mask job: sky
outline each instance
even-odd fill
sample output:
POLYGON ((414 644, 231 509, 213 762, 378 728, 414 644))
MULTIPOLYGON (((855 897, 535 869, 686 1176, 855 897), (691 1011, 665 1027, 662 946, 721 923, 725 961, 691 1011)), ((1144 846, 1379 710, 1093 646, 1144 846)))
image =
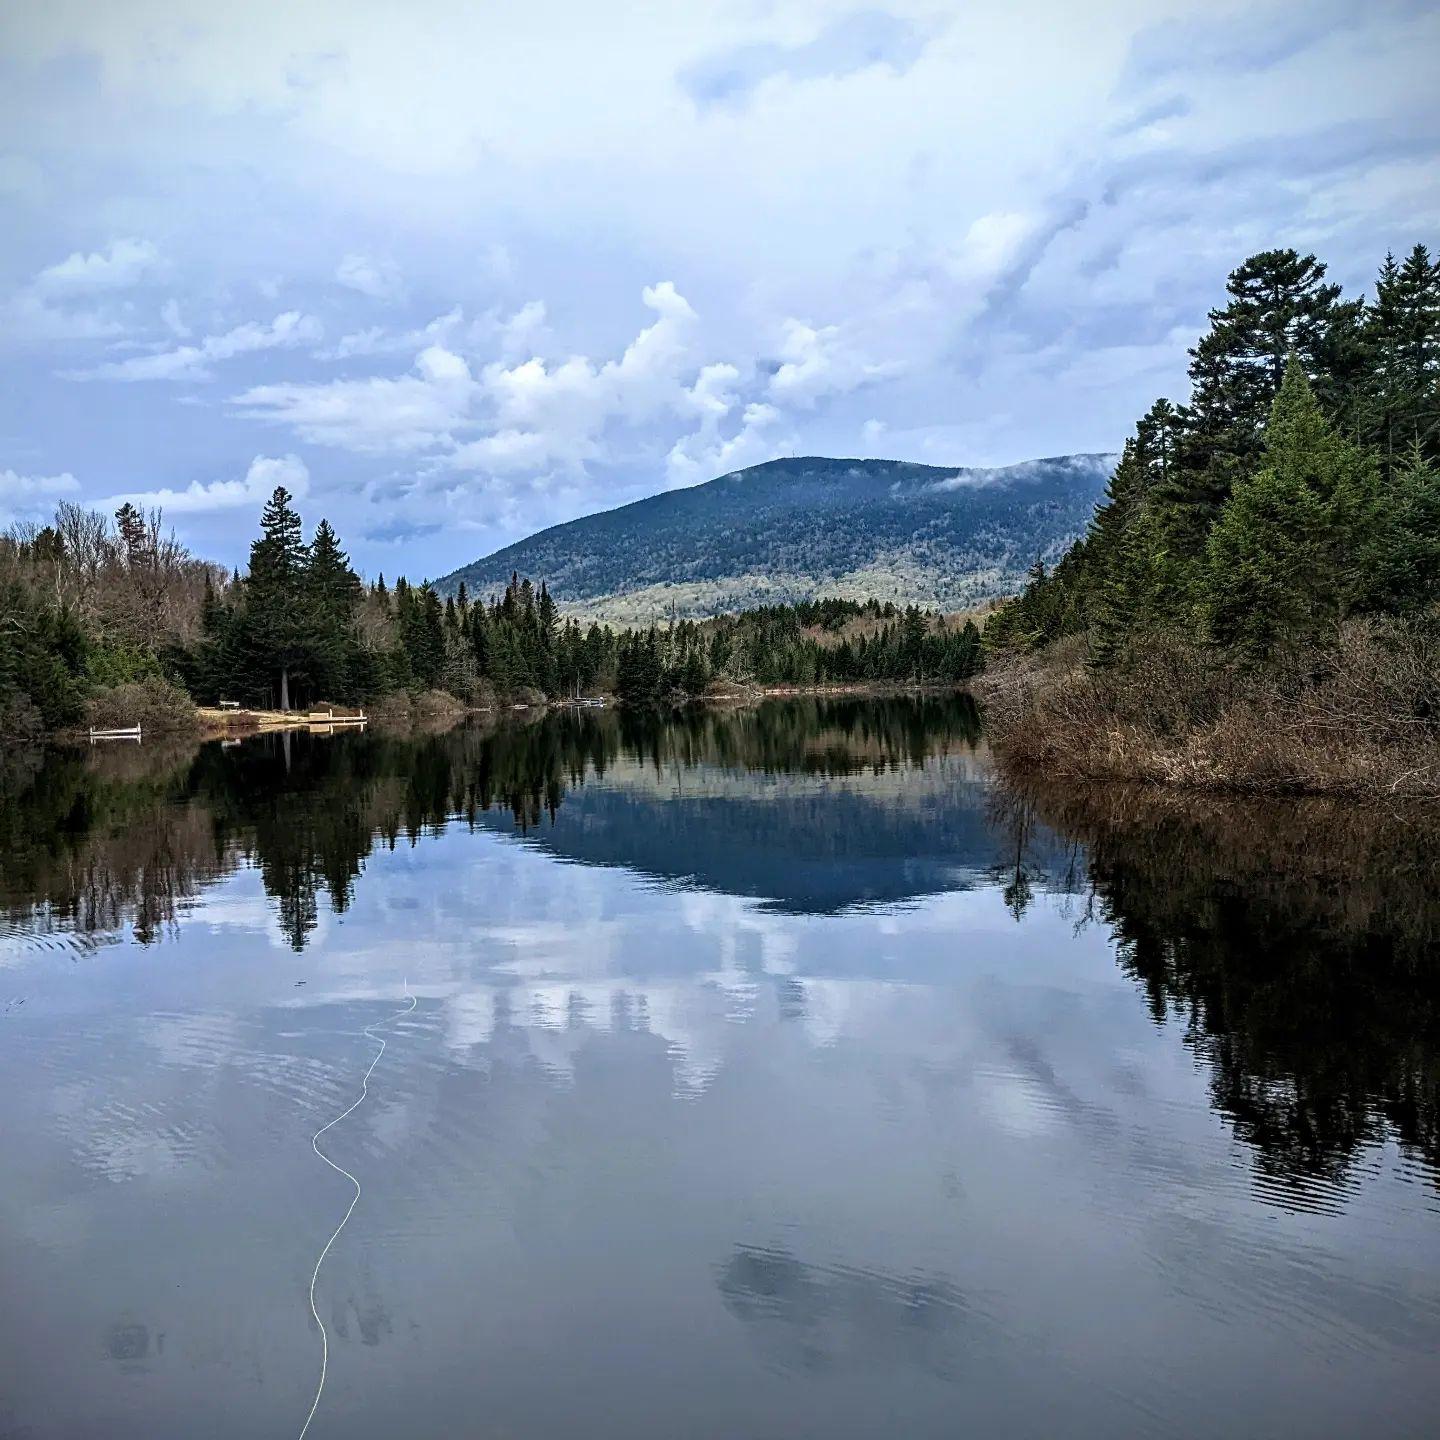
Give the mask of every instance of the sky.
POLYGON ((47 0, 0 11, 0 524, 46 518, 58 501, 159 506, 182 539, 206 557, 241 566, 264 498, 279 483, 296 494, 308 526, 325 515, 364 572, 434 577, 544 526, 785 454, 876 456, 960 467, 1119 447, 1133 420, 1157 395, 1183 396, 1186 353, 1235 265, 1255 250, 1287 245, 1318 254, 1352 293, 1369 285, 1385 252, 1440 240, 1440 0, 1317 0, 1237 6, 1176 0, 853 4, 811 0, 528 0, 525 5, 437 0, 47 0))

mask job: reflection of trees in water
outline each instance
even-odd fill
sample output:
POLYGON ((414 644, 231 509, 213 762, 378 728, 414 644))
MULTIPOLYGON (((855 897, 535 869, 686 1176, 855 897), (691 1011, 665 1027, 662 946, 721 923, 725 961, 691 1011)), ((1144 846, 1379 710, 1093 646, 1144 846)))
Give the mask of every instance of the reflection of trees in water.
POLYGON ((973 1320, 960 1290, 944 1279, 920 1275, 903 1276, 856 1268, 811 1266, 784 1249, 738 1246, 717 1272, 716 1282, 727 1311, 753 1328, 768 1357, 790 1368, 816 1372, 842 1367, 912 1365, 937 1376, 948 1376, 963 1352, 956 1343, 973 1320))
POLYGON ((163 746, 96 751, 32 752, 0 756, 0 910, 18 931, 33 936, 56 931, 83 936, 110 933, 129 923, 138 939, 147 944, 175 922, 179 908, 210 882, 239 863, 217 844, 208 813, 187 791, 194 747, 170 748, 163 746))
POLYGON ((521 723, 464 727, 446 733, 402 736, 373 731, 333 739, 289 732, 260 736, 237 746, 210 745, 177 752, 148 747, 12 756, 0 777, 0 905, 30 934, 50 926, 82 935, 113 932, 128 922, 142 943, 157 938, 186 899, 242 862, 255 865, 278 906, 282 929, 298 951, 316 925, 322 892, 338 913, 348 908, 354 880, 377 841, 390 847, 497 808, 508 810, 523 831, 555 817, 567 791, 625 759, 665 772, 701 765, 828 776, 905 767, 938 753, 973 745, 979 728, 969 697, 949 695, 912 702, 798 699, 742 710, 687 710, 673 717, 634 712, 554 711, 521 723))
POLYGON ((1440 816, 1411 815, 1404 821, 1329 802, 1254 803, 1111 789, 1084 793, 1032 789, 1013 800, 1086 847, 1094 899, 1117 939, 1120 963, 1143 989, 1156 1022, 1180 1021, 1188 1044, 1208 1067, 1213 1103, 1255 1153, 1259 1189, 1295 1207, 1335 1203, 1334 1187, 1353 1186, 1363 1152, 1388 1141, 1432 1166, 1440 1162, 1440 913, 1433 882, 1440 869, 1440 816))
MULTIPOLYGON (((1324 1202, 1324 1188, 1353 1183, 1363 1153, 1384 1141, 1440 1165, 1440 905, 1432 891, 1440 866, 1440 819, 1397 821, 1322 802, 1223 803, 1151 790, 1088 792, 1009 788, 993 796, 982 838, 993 876, 1019 919, 1036 888, 1088 894, 1087 910, 1114 928, 1121 964, 1143 989, 1157 1021, 1177 1021, 1208 1068, 1214 1104, 1255 1153, 1260 1182, 1297 1205, 1324 1202)), ((667 718, 634 713, 557 711, 522 722, 425 735, 263 736, 239 746, 170 750, 152 746, 10 755, 0 761, 0 930, 26 937, 111 935, 127 923, 143 943, 159 938, 203 887, 245 862, 257 867, 292 946, 304 947, 324 896, 342 913, 369 853, 502 809, 524 830, 554 817, 572 789, 622 763, 668 775, 696 767, 824 777, 898 770, 975 743, 974 706, 953 697, 909 702, 796 699, 743 710, 695 709, 667 718)), ((658 813, 638 790, 636 823, 654 830, 658 813)), ((795 809, 800 830, 839 812, 816 799, 815 818, 795 809)))
POLYGON ((990 869, 990 876, 999 887, 1008 910, 1020 922, 1034 899, 1037 884, 1051 892, 1072 896, 1081 892, 1086 884, 1085 858, 1080 844, 1072 838, 1062 849, 1055 845, 1056 835, 1038 820, 1034 806, 1028 798, 1002 786, 991 793, 986 815, 996 840, 997 857, 990 869))

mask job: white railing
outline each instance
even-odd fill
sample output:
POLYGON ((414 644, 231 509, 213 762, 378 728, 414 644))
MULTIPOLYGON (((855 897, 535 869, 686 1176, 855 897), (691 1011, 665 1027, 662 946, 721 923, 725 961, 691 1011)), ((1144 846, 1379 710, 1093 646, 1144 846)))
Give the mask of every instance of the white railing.
POLYGON ((135 726, 126 728, 98 729, 91 727, 89 731, 89 739, 92 744, 99 740, 118 739, 133 739, 139 742, 142 737, 142 730, 138 722, 135 726))

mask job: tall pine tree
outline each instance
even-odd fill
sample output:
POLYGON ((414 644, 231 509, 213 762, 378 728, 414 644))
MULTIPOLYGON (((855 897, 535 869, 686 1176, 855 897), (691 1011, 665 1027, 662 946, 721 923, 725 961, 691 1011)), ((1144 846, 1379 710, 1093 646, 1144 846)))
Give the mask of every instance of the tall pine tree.
POLYGON ((275 686, 280 710, 291 709, 291 681, 313 664, 315 633, 312 610, 305 600, 310 555, 303 541, 301 522, 290 493, 283 486, 277 487, 261 512, 261 535, 252 545, 239 632, 252 685, 275 686))

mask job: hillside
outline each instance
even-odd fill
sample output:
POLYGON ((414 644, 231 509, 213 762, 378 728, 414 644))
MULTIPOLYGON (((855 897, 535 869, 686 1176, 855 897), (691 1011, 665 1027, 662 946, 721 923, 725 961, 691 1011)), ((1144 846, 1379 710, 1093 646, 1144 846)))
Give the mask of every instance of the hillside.
POLYGON ((623 622, 645 621, 675 610, 690 616, 821 595, 885 599, 958 609, 1019 589, 1035 556, 1054 559, 1084 530, 1116 457, 1084 454, 1038 460, 999 469, 953 469, 893 461, 802 458, 776 460, 541 531, 457 570, 436 583, 441 593, 453 593, 463 579, 471 594, 485 595, 502 587, 513 571, 546 580, 552 593, 567 609, 623 622))

